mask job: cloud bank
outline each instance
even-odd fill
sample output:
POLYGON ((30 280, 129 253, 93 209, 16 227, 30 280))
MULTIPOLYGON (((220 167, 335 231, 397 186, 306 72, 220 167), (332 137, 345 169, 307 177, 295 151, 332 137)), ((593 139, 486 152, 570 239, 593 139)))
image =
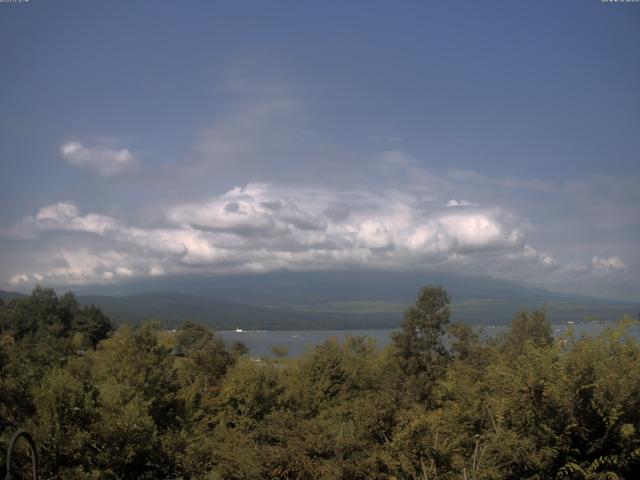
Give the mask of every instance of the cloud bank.
POLYGON ((10 286, 26 287, 39 283, 58 285, 104 284, 159 276, 248 272, 267 272, 277 270, 334 270, 366 267, 390 270, 434 270, 493 276, 551 288, 565 283, 627 281, 631 272, 620 254, 590 255, 590 261, 563 260, 534 241, 538 227, 505 207, 466 200, 443 202, 453 187, 445 177, 429 176, 430 180, 397 188, 390 184, 382 189, 364 187, 335 189, 315 185, 307 187, 254 182, 233 188, 222 194, 184 202, 175 202, 148 212, 148 222, 88 211, 69 200, 43 206, 5 230, 4 236, 25 248, 22 265, 10 272, 4 280, 10 286))
POLYGON ((544 264, 549 255, 537 251, 527 243, 525 235, 507 212, 497 208, 467 207, 454 209, 425 207, 422 198, 391 191, 382 194, 373 191, 339 192, 326 189, 304 189, 252 183, 206 200, 173 205, 160 212, 161 225, 147 227, 133 226, 120 219, 95 213, 84 213, 72 202, 61 202, 40 208, 35 215, 23 218, 12 230, 13 237, 33 238, 47 234, 60 236, 70 248, 62 248, 54 257, 58 266, 47 266, 51 261, 50 251, 45 253, 38 271, 16 273, 10 283, 16 284, 39 278, 54 282, 75 283, 97 283, 125 278, 178 273, 264 272, 284 268, 298 270, 341 268, 360 266, 399 269, 454 264, 481 265, 488 258, 544 264))

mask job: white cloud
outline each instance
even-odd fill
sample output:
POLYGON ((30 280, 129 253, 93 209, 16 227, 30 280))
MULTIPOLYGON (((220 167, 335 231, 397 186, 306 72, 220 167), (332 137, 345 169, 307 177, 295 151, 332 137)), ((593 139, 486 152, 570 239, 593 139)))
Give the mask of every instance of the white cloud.
POLYGON ((487 213, 474 213, 472 214, 449 214, 442 217, 438 221, 442 227, 442 232, 450 238, 451 246, 462 252, 487 249, 495 249, 515 247, 523 244, 523 236, 518 230, 506 231, 504 227, 487 213))
POLYGON ((455 199, 452 199, 447 202, 446 207, 475 207, 479 206, 479 204, 471 202, 465 200, 461 200, 459 201, 455 199))
POLYGON ((593 256, 592 261, 593 268, 597 271, 605 271, 620 270, 628 268, 621 260, 618 256, 612 256, 604 258, 603 257, 593 256))
POLYGON ((148 225, 98 213, 84 213, 76 204, 67 201, 43 206, 34 215, 25 217, 10 230, 16 238, 25 238, 30 242, 46 241, 52 247, 30 249, 13 268, 3 267, 3 279, 11 285, 30 285, 36 282, 59 285, 111 283, 155 276, 241 272, 266 272, 280 269, 317 270, 368 267, 396 270, 433 269, 488 275, 558 289, 571 285, 597 285, 616 278, 629 283, 631 271, 618 255, 603 257, 587 255, 561 259, 531 239, 532 225, 507 209, 495 207, 448 208, 434 196, 432 189, 359 188, 339 189, 251 183, 212 197, 186 203, 176 203, 148 213, 155 223, 148 225))
POLYGON ((383 250, 393 248, 393 241, 391 236, 384 224, 379 221, 372 219, 367 219, 359 225, 357 233, 357 238, 360 245, 372 250, 383 250))
POLYGON ((16 225, 9 229, 9 235, 18 238, 28 238, 37 236, 39 232, 55 230, 62 231, 79 231, 99 234, 103 234, 109 230, 114 230, 117 226, 117 221, 112 217, 96 214, 80 215, 78 208, 73 202, 66 201, 44 206, 38 210, 34 216, 29 216, 25 217, 16 225))
POLYGON ((185 224, 201 230, 208 230, 241 234, 261 234, 266 233, 276 228, 275 216, 271 214, 270 208, 255 200, 257 192, 253 195, 251 191, 243 191, 238 188, 210 201, 179 205, 170 209, 167 216, 169 221, 176 224, 185 224))
POLYGON ((114 243, 112 247, 98 248, 94 245, 85 244, 76 248, 64 248, 46 252, 43 264, 48 263, 48 268, 42 269, 40 274, 45 283, 57 285, 82 285, 87 284, 110 283, 144 277, 148 274, 149 254, 145 255, 143 251, 134 249, 130 245, 114 243))
POLYGON ((125 277, 130 277, 133 275, 133 271, 131 269, 124 267, 120 267, 116 268, 116 273, 118 276, 125 277))
POLYGON ((116 224, 115 219, 107 216, 95 214, 89 214, 85 216, 81 216, 76 205, 71 202, 60 202, 55 204, 42 207, 35 216, 34 220, 34 224, 40 228, 47 229, 57 229, 83 231, 102 234, 107 230, 115 228, 116 224))
POLYGON ((71 141, 63 144, 61 148, 61 153, 65 161, 69 164, 76 167, 92 170, 102 176, 113 176, 121 174, 131 169, 135 164, 136 159, 129 149, 123 148, 119 149, 100 147, 88 147, 77 141, 71 141))
POLYGON ((17 285, 28 282, 29 281, 29 277, 27 275, 23 274, 18 274, 11 276, 9 279, 9 284, 12 285, 17 285))
POLYGON ((363 189, 344 191, 317 188, 309 189, 261 184, 249 184, 205 200, 170 206, 163 211, 164 224, 148 227, 127 225, 126 221, 95 213, 83 214, 74 203, 62 202, 42 207, 34 216, 25 217, 15 229, 29 230, 35 236, 48 232, 66 236, 65 245, 76 244, 77 248, 64 248, 56 254, 57 264, 44 268, 40 265, 33 267, 45 280, 68 283, 114 282, 122 279, 181 273, 195 273, 267 271, 284 268, 299 270, 341 268, 345 266, 370 266, 399 269, 457 264, 486 269, 490 252, 492 262, 501 257, 502 263, 535 262, 547 267, 551 265, 552 259, 527 245, 525 236, 510 214, 501 209, 445 210, 429 206, 421 195, 391 190, 382 192, 363 189))
POLYGON ((152 265, 149 271, 149 275, 152 276, 160 276, 165 275, 165 271, 163 267, 159 265, 152 265))

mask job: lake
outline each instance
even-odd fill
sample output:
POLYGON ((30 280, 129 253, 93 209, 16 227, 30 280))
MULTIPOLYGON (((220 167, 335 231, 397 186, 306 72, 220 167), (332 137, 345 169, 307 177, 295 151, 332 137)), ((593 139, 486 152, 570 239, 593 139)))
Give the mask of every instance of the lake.
MULTIPOLYGON (((277 330, 241 331, 243 332, 221 330, 216 332, 228 343, 239 341, 244 343, 249 348, 251 357, 274 357, 272 350, 275 346, 287 348, 289 357, 300 355, 309 349, 324 342, 328 339, 334 337, 341 341, 350 336, 364 336, 374 339, 378 347, 385 347, 391 342, 390 335, 393 329, 361 329, 359 330, 277 330)), ((572 325, 564 324, 553 324, 554 337, 564 334, 569 326, 573 326, 575 336, 595 336, 613 323, 605 322, 580 322, 572 325)), ((483 326, 484 335, 493 336, 504 330, 506 326, 483 326)), ((635 338, 640 339, 640 327, 634 326, 631 330, 635 338)))

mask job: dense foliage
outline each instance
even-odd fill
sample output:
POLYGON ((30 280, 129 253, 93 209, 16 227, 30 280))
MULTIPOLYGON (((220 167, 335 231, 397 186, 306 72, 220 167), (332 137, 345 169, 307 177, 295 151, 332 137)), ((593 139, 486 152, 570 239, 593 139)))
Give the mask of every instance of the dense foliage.
POLYGON ((548 320, 542 312, 520 313, 504 336, 484 341, 469 326, 449 324, 449 295, 439 287, 424 287, 389 347, 381 350, 364 337, 324 343, 299 358, 286 359, 286 351, 278 351, 276 359, 252 360, 242 345, 228 346, 208 329, 189 323, 170 333, 151 323, 135 328, 125 325, 114 331, 108 319, 96 308, 79 307, 72 294, 57 297, 53 291, 37 288, 30 297, 0 304, 0 447, 4 450, 11 435, 19 427, 32 432, 41 452, 43 479, 318 479, 589 479, 640 478, 640 344, 627 333, 632 321, 628 317, 596 338, 575 338, 570 334, 554 341, 548 320))

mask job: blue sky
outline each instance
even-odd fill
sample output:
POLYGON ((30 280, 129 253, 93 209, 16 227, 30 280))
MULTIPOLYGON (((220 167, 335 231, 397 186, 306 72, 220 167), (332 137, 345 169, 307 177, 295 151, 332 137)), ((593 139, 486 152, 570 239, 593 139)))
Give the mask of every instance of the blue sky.
POLYGON ((33 0, 17 4, 0 4, 2 84, 0 106, 0 288, 27 289, 37 283, 66 286, 109 283, 157 275, 362 267, 439 270, 485 274, 551 289, 616 298, 637 298, 639 291, 640 188, 640 4, 611 4, 598 1, 466 2, 102 2, 33 0))

